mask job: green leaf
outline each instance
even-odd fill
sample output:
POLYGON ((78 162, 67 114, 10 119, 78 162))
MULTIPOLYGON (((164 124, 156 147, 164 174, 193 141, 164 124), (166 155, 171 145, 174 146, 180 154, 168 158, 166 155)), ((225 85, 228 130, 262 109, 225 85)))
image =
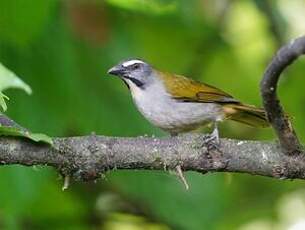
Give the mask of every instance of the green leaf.
POLYGON ((1 92, 0 93, 0 105, 5 112, 7 110, 7 106, 5 102, 5 98, 7 100, 9 100, 9 98, 1 92))
POLYGON ((33 141, 37 142, 41 142, 53 145, 53 143, 52 138, 44 134, 38 133, 32 133, 12 120, 6 116, 2 114, 0 116, 0 136, 13 136, 24 137, 33 141))
POLYGON ((46 135, 47 134, 39 133, 28 133, 27 139, 28 138, 36 142, 43 142, 48 144, 53 145, 53 143, 52 138, 46 135))
POLYGON ((172 1, 166 1, 166 2, 158 0, 147 1, 139 0, 127 0, 129 1, 123 0, 106 0, 109 4, 128 10, 133 11, 141 12, 141 13, 158 15, 163 14, 167 14, 175 12, 177 8, 177 6, 176 2, 172 1))
POLYGON ((4 90, 10 88, 18 88, 24 90, 26 93, 31 94, 32 92, 31 88, 19 78, 11 71, 4 66, 4 65, 0 63, 0 105, 5 112, 7 108, 5 101, 5 99, 10 99, 1 92, 4 90))
POLYGON ((19 78, 11 71, 4 66, 4 65, 0 63, 0 91, 2 91, 8 88, 16 88, 23 89, 26 93, 31 94, 32 92, 31 88, 19 78))
MULTIPOLYGON (((0 135, 9 136, 19 136, 27 138, 36 142, 44 142, 52 145, 52 139, 44 134, 36 133, 32 133, 27 130, 16 123, 12 120, 5 116, 6 115, 0 114, 0 135)), ((15 74, 0 63, 0 105, 4 111, 8 108, 4 100, 9 98, 1 92, 4 90, 10 88, 18 88, 23 90, 30 95, 32 92, 31 88, 19 78, 15 74)))

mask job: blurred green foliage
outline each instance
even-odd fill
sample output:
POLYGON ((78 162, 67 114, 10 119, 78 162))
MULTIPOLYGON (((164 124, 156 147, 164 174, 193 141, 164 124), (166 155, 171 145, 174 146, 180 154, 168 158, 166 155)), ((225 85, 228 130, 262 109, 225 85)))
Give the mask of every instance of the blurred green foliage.
POLYGON ((148 14, 168 14, 173 12, 176 10, 177 2, 175 1, 156 1, 158 0, 152 1, 131 0, 125 1, 127 0, 106 0, 106 2, 120 8, 124 9, 129 10, 136 13, 138 12, 148 14))
MULTIPOLYGON (((26 96, 23 92, 8 90, 4 92, 10 97, 8 115, 16 121, 31 130, 54 136, 86 135, 92 132, 104 135, 124 136, 151 135, 161 136, 165 134, 148 123, 137 111, 124 84, 106 74, 108 68, 122 59, 133 57, 143 58, 159 69, 187 75, 214 85, 250 104, 261 105, 258 85, 265 67, 282 40, 287 41, 303 31, 296 32, 305 20, 292 23, 290 1, 265 1, 267 5, 257 1, 172 0, 168 1, 154 0, 150 1, 130 0, 43 0, 0 0, 0 61, 30 85, 33 91, 32 96, 26 96), (280 15, 283 20, 272 20, 271 15, 280 15)), ((264 218, 274 222, 278 221, 277 201, 288 192, 304 186, 301 182, 279 181, 271 179, 246 175, 208 174, 186 173, 191 189, 187 192, 176 177, 168 172, 126 171, 115 171, 107 173, 106 178, 95 183, 73 183, 67 191, 63 192, 61 186, 63 182, 53 170, 45 167, 28 168, 17 166, 0 166, 0 229, 104 229, 108 230, 165 229, 184 229, 188 230, 207 229, 235 229, 258 218, 264 218)), ((305 141, 304 100, 304 60, 300 60, 286 71, 280 85, 280 95, 287 112, 294 116, 294 123, 301 139, 305 141)), ((225 137, 247 139, 274 139, 272 131, 251 128, 231 122, 221 124, 221 135, 225 137)))

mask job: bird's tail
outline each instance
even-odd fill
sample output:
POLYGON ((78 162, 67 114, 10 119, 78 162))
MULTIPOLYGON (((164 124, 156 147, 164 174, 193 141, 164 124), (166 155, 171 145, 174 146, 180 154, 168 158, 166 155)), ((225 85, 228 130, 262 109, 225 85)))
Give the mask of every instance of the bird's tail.
POLYGON ((255 127, 266 127, 270 126, 270 124, 267 119, 266 114, 264 109, 258 108, 250 105, 238 104, 230 104, 224 106, 224 110, 227 117, 227 119, 233 120, 242 123, 255 127))

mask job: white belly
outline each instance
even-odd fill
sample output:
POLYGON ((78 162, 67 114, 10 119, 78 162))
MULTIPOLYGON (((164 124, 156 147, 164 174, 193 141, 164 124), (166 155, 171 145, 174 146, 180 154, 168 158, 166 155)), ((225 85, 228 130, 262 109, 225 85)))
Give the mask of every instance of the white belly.
POLYGON ((143 90, 138 88, 131 88, 133 99, 139 110, 143 115, 147 119, 153 124, 158 127, 167 131, 174 132, 179 132, 188 131, 196 129, 205 124, 223 119, 223 113, 220 105, 212 103, 200 103, 182 102, 178 102, 174 99, 170 98, 163 88, 163 86, 158 85, 154 87, 149 87, 143 90))

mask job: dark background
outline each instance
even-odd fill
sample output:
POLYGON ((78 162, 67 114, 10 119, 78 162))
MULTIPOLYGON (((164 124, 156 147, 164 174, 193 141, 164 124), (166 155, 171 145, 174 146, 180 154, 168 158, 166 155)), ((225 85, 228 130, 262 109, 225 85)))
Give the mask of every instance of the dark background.
MULTIPOLYGON (((33 94, 29 96, 18 90, 4 91, 10 97, 7 114, 17 122, 35 132, 42 132, 52 136, 64 136, 87 135, 93 132, 100 135, 129 136, 149 135, 162 136, 166 134, 151 126, 138 112, 132 103, 128 90, 122 82, 107 75, 107 69, 121 60, 131 57, 143 58, 157 68, 185 75, 219 87, 241 100, 254 105, 261 105, 259 82, 267 64, 280 45, 305 32, 305 2, 300 0, 290 1, 258 1, 156 0, 149 1, 139 0, 69 0, 0 0, 0 62, 13 71, 33 88, 33 94)), ((283 181, 255 176, 236 174, 209 174, 185 173, 191 187, 188 192, 174 174, 167 172, 133 171, 113 171, 106 174, 105 179, 90 183, 73 182, 69 189, 63 192, 61 188, 63 181, 52 168, 42 167, 1 166, 0 171, 0 229, 61 229, 152 230, 184 229, 189 230, 212 229, 222 230, 233 229, 247 230, 258 229, 305 229, 305 193, 303 181, 283 181)), ((305 141, 305 95, 304 60, 300 60, 286 71, 280 82, 279 93, 286 111, 292 115, 294 124, 301 140, 305 141)), ((220 126, 222 137, 270 140, 275 138, 271 129, 255 129, 232 122, 226 122, 220 126)))

